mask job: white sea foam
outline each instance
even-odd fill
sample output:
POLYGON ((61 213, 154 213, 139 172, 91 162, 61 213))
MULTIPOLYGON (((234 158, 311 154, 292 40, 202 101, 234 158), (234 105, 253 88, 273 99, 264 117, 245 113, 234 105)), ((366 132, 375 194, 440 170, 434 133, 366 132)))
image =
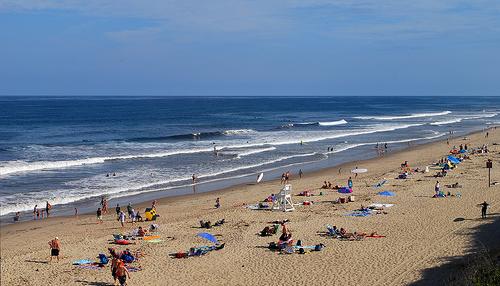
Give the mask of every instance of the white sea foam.
POLYGON ((471 120, 485 118, 489 118, 494 117, 498 115, 498 113, 478 113, 480 114, 468 115, 451 119, 443 120, 430 123, 430 125, 437 125, 437 126, 441 125, 445 125, 462 122, 464 120, 471 120))
POLYGON ((0 166, 0 176, 6 175, 14 173, 55 169, 62 169, 72 167, 95 164, 103 163, 107 161, 118 160, 124 160, 146 158, 158 158, 183 154, 188 154, 213 151, 211 148, 205 148, 203 149, 179 150, 167 152, 160 152, 148 154, 128 155, 119 156, 99 157, 72 160, 60 161, 39 161, 35 162, 15 161, 3 162, 0 166))
POLYGON ((347 124, 348 122, 346 120, 342 119, 342 120, 327 122, 319 122, 317 123, 321 126, 333 126, 347 124))
MULTIPOLYGON (((398 130, 422 125, 424 124, 377 124, 364 129, 337 131, 326 132, 322 131, 313 131, 291 132, 282 131, 272 132, 258 132, 260 140, 249 143, 234 142, 237 144, 220 145, 219 150, 239 148, 243 148, 263 146, 269 145, 274 146, 313 142, 338 138, 398 130)), ((115 156, 101 157, 93 157, 81 159, 58 161, 37 161, 33 162, 17 161, 2 162, 0 166, 0 176, 3 176, 16 173, 60 169, 96 164, 100 164, 114 160, 123 160, 153 158, 159 158, 177 155, 207 152, 212 152, 213 148, 196 148, 176 150, 165 152, 156 152, 145 154, 115 156)))
POLYGON ((367 120, 371 119, 380 120, 391 120, 408 119, 415 118, 430 117, 446 115, 451 113, 451 111, 443 111, 443 112, 423 113, 417 113, 408 115, 392 116, 361 116, 353 117, 357 119, 367 120))
POLYGON ((231 129, 223 131, 224 136, 225 135, 234 135, 245 134, 258 132, 252 129, 231 129))
POLYGON ((251 155, 260 153, 265 152, 276 150, 276 147, 271 146, 271 147, 256 149, 252 149, 240 152, 237 155, 237 157, 243 157, 251 155))
MULTIPOLYGON (((192 185, 188 184, 162 187, 164 185, 185 181, 190 183, 191 177, 178 177, 167 180, 154 182, 131 186, 123 187, 76 190, 70 190, 66 189, 62 190, 24 193, 18 193, 13 195, 3 196, 0 201, 1 206, 0 211, 0 216, 19 211, 27 211, 32 210, 35 204, 42 208, 45 204, 48 199, 52 205, 56 205, 73 203, 85 199, 98 198, 105 195, 111 198, 121 197, 136 194, 182 187, 192 185), (155 189, 150 189, 155 186, 159 187, 155 189), (14 205, 8 202, 16 202, 14 205)), ((228 179, 227 177, 223 178, 215 178, 211 180, 208 178, 216 177, 225 174, 243 170, 252 169, 295 158, 308 157, 321 154, 315 153, 308 153, 306 154, 298 154, 286 156, 264 161, 260 163, 232 168, 209 173, 201 174, 197 177, 200 179, 207 179, 202 181, 204 183, 214 182, 215 181, 228 179)), ((247 176, 248 174, 234 176, 234 178, 247 176)))
POLYGON ((436 125, 436 126, 452 124, 454 123, 458 123, 462 121, 462 118, 458 118, 456 119, 452 119, 448 120, 438 121, 430 123, 430 125, 436 125))

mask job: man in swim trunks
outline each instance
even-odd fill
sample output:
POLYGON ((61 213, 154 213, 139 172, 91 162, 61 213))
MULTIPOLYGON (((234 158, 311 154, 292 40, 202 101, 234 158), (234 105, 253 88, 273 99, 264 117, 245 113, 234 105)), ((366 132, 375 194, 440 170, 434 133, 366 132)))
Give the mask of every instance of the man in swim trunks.
POLYGON ((120 286, 128 285, 127 284, 126 282, 127 276, 130 280, 130 276, 129 272, 125 266, 124 262, 123 261, 119 261, 116 270, 116 277, 117 277, 120 284, 120 286))
POLYGON ((57 257, 57 261, 59 262, 60 246, 60 242, 58 238, 59 237, 54 237, 56 238, 52 240, 48 243, 51 249, 51 253, 49 263, 52 262, 52 257, 57 257))

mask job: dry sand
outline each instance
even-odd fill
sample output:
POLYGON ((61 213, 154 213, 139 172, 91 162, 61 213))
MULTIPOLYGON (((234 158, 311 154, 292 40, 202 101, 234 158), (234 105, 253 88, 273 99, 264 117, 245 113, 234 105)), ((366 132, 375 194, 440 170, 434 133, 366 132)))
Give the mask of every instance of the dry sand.
MULTIPOLYGON (((274 181, 253 185, 238 186, 217 192, 160 200, 159 208, 162 243, 154 244, 143 242, 128 247, 133 250, 140 249, 145 255, 138 263, 144 270, 132 273, 129 285, 396 285, 410 284, 421 279, 423 270, 443 265, 448 257, 461 256, 471 251, 473 235, 476 227, 482 224, 491 223, 492 219, 480 220, 480 208, 476 205, 486 200, 491 204, 489 212, 499 214, 500 185, 488 188, 485 162, 488 157, 495 162, 491 177, 500 181, 500 147, 491 143, 500 142, 500 131, 491 130, 489 138, 484 138, 484 132, 469 136, 469 140, 452 139, 449 146, 444 142, 431 143, 363 162, 355 162, 341 166, 343 171, 339 176, 337 167, 306 175, 300 180, 294 177, 292 181, 294 195, 309 188, 317 195, 323 180, 329 180, 334 184, 345 185, 351 168, 355 166, 366 168, 370 171, 354 179, 356 202, 345 204, 330 203, 341 196, 335 190, 322 191, 326 195, 307 198, 294 196, 295 203, 308 199, 316 203, 310 206, 298 206, 294 212, 251 211, 241 205, 255 203, 280 189, 279 182, 274 181), (420 173, 407 180, 396 180, 402 161, 408 160, 411 166, 423 168, 447 154, 451 146, 467 143, 470 148, 487 143, 491 154, 473 156, 444 178, 439 178, 443 191, 462 192, 462 198, 453 197, 438 199, 431 198, 436 180, 432 175, 435 171, 426 174, 420 173), (277 241, 279 236, 261 237, 256 235, 268 221, 290 219, 289 227, 295 239, 301 239, 304 245, 323 243, 326 247, 320 252, 286 255, 270 251, 266 247, 270 241, 277 241), (173 259, 167 255, 207 243, 194 235, 202 230, 196 228, 199 220, 215 220, 226 218, 227 224, 209 230, 227 244, 225 248, 204 256, 185 259, 173 259), (325 224, 337 225, 350 231, 377 232, 388 237, 361 241, 342 241, 322 236, 317 233, 325 230, 325 224), (394 207, 387 209, 388 214, 373 215, 368 217, 348 217, 344 213, 372 202, 395 203, 394 207), (388 178, 389 182, 381 189, 397 192, 395 197, 383 197, 376 195, 379 190, 370 187, 383 178, 388 178), (460 189, 448 189, 443 186, 457 182, 464 186, 460 189), (216 196, 221 198, 222 208, 216 210, 213 206, 216 196), (454 222, 459 217, 467 220, 454 222)), ((79 269, 72 265, 72 261, 85 258, 94 258, 100 253, 106 253, 113 233, 121 232, 114 214, 107 214, 103 224, 96 224, 95 216, 60 217, 5 226, 1 230, 1 285, 109 285, 113 285, 109 267, 101 270, 79 269), (58 235, 62 244, 62 260, 58 263, 46 264, 49 252, 48 241, 58 235)), ((441 285, 437 277, 424 283, 441 285)), ((128 223, 125 232, 138 226, 128 223)), ((500 237, 498 230, 490 235, 500 237)), ((149 226, 146 222, 138 225, 149 226)))

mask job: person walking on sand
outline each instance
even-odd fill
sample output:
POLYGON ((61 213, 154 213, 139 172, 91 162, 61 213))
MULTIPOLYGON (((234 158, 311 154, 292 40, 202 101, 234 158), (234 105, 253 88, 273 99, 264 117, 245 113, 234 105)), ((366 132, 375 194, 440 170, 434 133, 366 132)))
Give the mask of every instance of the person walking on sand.
POLYGON ((435 188, 435 192, 436 196, 438 196, 440 192, 440 186, 439 181, 436 181, 435 188))
POLYGON ((121 209, 121 208, 119 204, 117 204, 115 209, 117 217, 118 220, 120 215, 121 209))
POLYGON ((98 225, 99 223, 103 223, 102 216, 102 212, 101 208, 98 208, 96 213, 97 217, 97 221, 98 225))
POLYGON ((303 175, 303 173, 301 169, 299 169, 299 174, 298 172, 299 176, 299 179, 301 179, 303 175))
POLYGON ((479 204, 480 207, 481 205, 481 216, 484 220, 486 218, 487 214, 487 209, 489 205, 485 200, 483 203, 479 204))
POLYGON ((127 285, 126 281, 128 276, 128 279, 131 279, 130 276, 129 272, 125 266, 125 264, 124 262, 120 260, 118 263, 116 270, 116 277, 117 277, 120 284, 120 286, 124 286, 127 285))
POLYGON ((122 228, 124 227, 125 219, 126 217, 124 212, 123 211, 119 211, 121 212, 119 213, 118 218, 122 228))
POLYGON ((74 214, 77 219, 78 217, 78 210, 75 206, 74 211, 76 212, 74 214))
POLYGON ((50 258, 49 263, 53 262, 52 261, 52 258, 55 257, 57 258, 57 262, 59 262, 60 249, 61 247, 58 237, 56 237, 48 243, 50 247, 51 251, 50 254, 50 258))
POLYGON ((221 204, 220 206, 220 198, 218 198, 220 197, 216 198, 215 208, 218 208, 216 209, 220 208, 221 204))

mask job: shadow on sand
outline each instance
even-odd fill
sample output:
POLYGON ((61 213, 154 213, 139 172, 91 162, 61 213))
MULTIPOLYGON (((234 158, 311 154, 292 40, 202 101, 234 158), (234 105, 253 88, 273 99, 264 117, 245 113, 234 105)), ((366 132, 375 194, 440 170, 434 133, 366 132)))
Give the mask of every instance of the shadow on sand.
MULTIPOLYGON (((434 285, 473 285, 472 279, 480 269, 487 269, 491 267, 500 267, 500 215, 497 213, 492 213, 486 219, 487 223, 458 234, 461 235, 467 235, 472 232, 472 244, 466 255, 462 256, 445 257, 441 258, 443 263, 441 266, 423 270, 422 275, 422 279, 409 285, 415 286, 434 285)), ((464 218, 457 220, 456 218, 454 223, 465 223, 466 220, 476 220, 476 218, 465 219, 464 218)))

